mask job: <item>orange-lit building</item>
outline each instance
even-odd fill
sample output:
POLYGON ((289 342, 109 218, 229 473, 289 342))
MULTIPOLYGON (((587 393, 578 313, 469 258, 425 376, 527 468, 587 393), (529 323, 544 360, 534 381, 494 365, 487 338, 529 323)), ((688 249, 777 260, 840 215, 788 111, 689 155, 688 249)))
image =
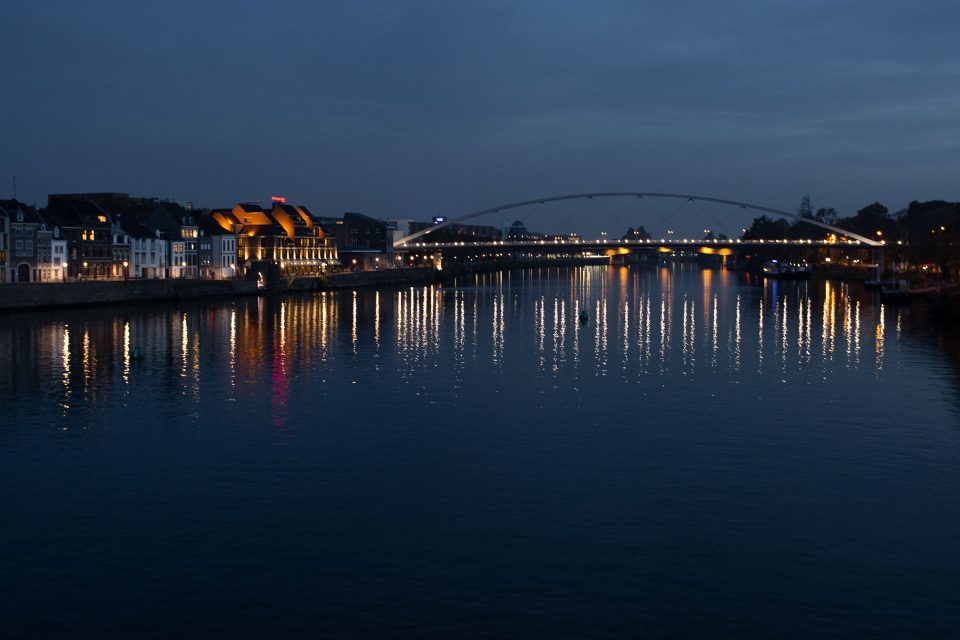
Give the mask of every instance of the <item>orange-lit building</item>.
POLYGON ((266 211, 259 204, 241 203, 230 210, 213 210, 208 214, 224 230, 237 234, 236 257, 238 270, 243 274, 248 274, 249 270, 260 272, 268 265, 278 269, 285 277, 321 275, 327 267, 337 263, 337 250, 334 240, 326 236, 306 207, 275 202, 272 209, 266 211))

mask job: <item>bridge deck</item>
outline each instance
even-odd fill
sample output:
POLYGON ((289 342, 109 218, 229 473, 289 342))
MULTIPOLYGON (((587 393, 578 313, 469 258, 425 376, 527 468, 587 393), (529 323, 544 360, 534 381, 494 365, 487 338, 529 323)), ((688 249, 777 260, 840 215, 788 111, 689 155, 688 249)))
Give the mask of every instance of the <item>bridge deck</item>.
POLYGON ((561 248, 568 251, 598 249, 604 250, 621 248, 630 249, 655 249, 664 248, 674 250, 678 249, 721 248, 781 246, 841 248, 866 248, 871 246, 856 240, 831 241, 827 240, 788 239, 772 240, 715 239, 707 240, 659 238, 661 239, 631 240, 541 240, 501 241, 470 242, 466 241, 454 242, 414 242, 395 246, 395 250, 410 249, 508 249, 538 249, 561 248))

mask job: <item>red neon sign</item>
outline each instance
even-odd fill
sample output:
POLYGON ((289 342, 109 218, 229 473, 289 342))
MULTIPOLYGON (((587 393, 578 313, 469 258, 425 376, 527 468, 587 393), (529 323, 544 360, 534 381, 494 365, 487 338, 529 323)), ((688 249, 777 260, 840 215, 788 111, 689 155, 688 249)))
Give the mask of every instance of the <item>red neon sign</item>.
POLYGON ((274 202, 284 204, 286 203, 286 199, 285 197, 277 196, 272 196, 271 199, 274 202))

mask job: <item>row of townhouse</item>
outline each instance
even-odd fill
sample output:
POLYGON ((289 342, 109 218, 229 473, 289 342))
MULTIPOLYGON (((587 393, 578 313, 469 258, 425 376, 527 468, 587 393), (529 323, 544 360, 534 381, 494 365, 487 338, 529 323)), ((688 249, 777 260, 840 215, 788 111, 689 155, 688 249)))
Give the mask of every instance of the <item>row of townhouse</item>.
POLYGON ((59 226, 32 206, 11 199, 0 201, 0 283, 13 282, 38 282, 63 280, 67 261, 67 241, 59 226))
POLYGON ((188 205, 149 198, 135 198, 122 193, 51 194, 47 207, 40 210, 15 200, 0 200, 0 282, 44 282, 74 280, 140 278, 230 279, 238 277, 318 275, 338 263, 336 243, 305 207, 275 202, 270 210, 253 203, 241 203, 231 208, 195 211, 188 205))

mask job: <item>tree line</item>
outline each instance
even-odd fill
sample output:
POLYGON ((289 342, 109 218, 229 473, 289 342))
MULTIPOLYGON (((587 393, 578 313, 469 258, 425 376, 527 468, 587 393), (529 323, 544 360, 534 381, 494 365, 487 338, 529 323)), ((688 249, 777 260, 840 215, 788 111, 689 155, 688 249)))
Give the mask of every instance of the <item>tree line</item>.
MULTIPOLYGON (((805 196, 796 212, 800 217, 826 223, 857 234, 885 242, 891 258, 912 267, 931 266, 950 278, 960 276, 960 204, 937 200, 921 202, 913 201, 905 208, 894 213, 881 203, 875 202, 862 208, 854 216, 842 217, 832 208, 813 209, 809 196, 805 196)), ((783 218, 773 218, 761 214, 744 233, 743 239, 821 239, 832 234, 829 230, 797 220, 790 222, 783 218)))

